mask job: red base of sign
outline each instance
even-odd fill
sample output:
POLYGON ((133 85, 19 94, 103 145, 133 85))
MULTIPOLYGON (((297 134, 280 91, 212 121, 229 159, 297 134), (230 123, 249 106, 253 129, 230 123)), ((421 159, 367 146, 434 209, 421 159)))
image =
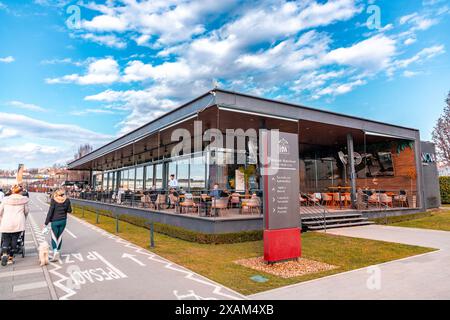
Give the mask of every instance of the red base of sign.
POLYGON ((264 230, 264 261, 271 263, 286 260, 299 258, 301 255, 301 232, 300 228, 287 228, 289 229, 268 230, 264 230))

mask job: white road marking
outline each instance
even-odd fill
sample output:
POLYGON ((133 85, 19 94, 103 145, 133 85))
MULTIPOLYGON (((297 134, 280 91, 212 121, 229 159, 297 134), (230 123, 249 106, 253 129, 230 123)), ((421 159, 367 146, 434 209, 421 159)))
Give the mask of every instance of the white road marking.
POLYGON ((65 228, 65 232, 66 230, 68 234, 69 232, 69 236, 70 235, 74 238, 76 239, 78 237, 76 235, 72 233, 69 229, 65 228))
POLYGON ((122 258, 128 258, 130 259, 139 265, 143 267, 147 266, 142 262, 136 258, 135 259, 135 255, 124 253, 122 256, 122 258))
POLYGON ((93 251, 93 254, 99 258, 99 260, 100 260, 104 263, 109 267, 123 278, 127 278, 127 275, 126 275, 114 266, 109 262, 102 256, 97 252, 95 251, 93 251))
POLYGON ((22 291, 35 289, 48 287, 47 282, 45 281, 39 281, 41 282, 36 282, 28 283, 20 285, 17 285, 13 287, 13 292, 18 292, 22 291))
POLYGON ((14 271, 4 272, 0 273, 0 278, 13 276, 13 277, 30 274, 37 273, 41 273, 43 269, 39 268, 33 268, 31 269, 20 270, 14 271))

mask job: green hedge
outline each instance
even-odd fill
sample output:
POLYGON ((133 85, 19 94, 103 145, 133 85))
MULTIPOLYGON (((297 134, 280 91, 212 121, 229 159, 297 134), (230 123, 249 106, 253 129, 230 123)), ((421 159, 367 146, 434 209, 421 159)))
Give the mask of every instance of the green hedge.
MULTIPOLYGON (((154 225, 154 231, 166 235, 188 241, 206 244, 220 244, 244 242, 261 240, 263 237, 263 232, 260 230, 236 232, 237 233, 209 234, 193 231, 183 228, 155 222, 154 225)), ((119 220, 141 227, 148 229, 150 228, 150 223, 146 218, 123 214, 119 214, 119 220)), ((113 213, 107 210, 99 210, 99 215, 114 218, 113 213)), ((84 208, 87 212, 96 213, 95 208, 86 205, 84 208)), ((76 213, 81 213, 82 207, 80 206, 73 206, 76 213)))
POLYGON ((391 224, 406 221, 418 219, 426 217, 432 216, 432 212, 420 212, 422 213, 408 214, 406 215, 392 216, 377 218, 369 219, 377 224, 391 224))
POLYGON ((444 204, 450 204, 450 176, 444 176, 439 178, 440 188, 441 198, 441 202, 444 204))

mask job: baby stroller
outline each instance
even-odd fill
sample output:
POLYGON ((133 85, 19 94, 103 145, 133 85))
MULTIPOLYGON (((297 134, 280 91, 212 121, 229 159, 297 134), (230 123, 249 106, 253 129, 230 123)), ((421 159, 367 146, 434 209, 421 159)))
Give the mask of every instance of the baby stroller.
MULTIPOLYGON (((18 255, 22 255, 22 258, 26 257, 25 256, 25 231, 22 231, 18 238, 17 243, 17 245, 15 254, 18 255)), ((1 243, 1 247, 3 248, 3 240, 1 243)))

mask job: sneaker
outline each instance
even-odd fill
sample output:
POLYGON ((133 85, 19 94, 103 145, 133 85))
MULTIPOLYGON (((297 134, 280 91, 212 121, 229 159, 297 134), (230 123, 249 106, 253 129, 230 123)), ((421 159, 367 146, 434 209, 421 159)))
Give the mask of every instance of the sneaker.
POLYGON ((6 266, 8 261, 8 255, 4 254, 3 254, 1 258, 1 264, 2 266, 6 266))
POLYGON ((60 255, 58 251, 55 251, 51 260, 51 262, 58 262, 60 258, 60 255))
POLYGON ((8 257, 7 264, 9 265, 14 264, 14 260, 13 257, 8 257))

